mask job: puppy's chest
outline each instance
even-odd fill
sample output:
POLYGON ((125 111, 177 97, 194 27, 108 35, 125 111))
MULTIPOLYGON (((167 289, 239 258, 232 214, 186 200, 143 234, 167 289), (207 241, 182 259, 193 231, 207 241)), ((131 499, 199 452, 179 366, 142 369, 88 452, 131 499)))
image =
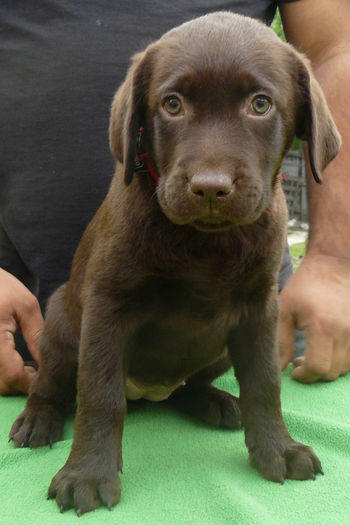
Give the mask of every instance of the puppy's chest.
POLYGON ((208 289, 200 286, 190 286, 184 281, 154 278, 137 293, 138 323, 128 343, 128 369, 127 396, 132 399, 143 397, 154 400, 164 399, 196 371, 217 360, 224 351, 230 329, 238 323, 241 311, 241 306, 238 301, 234 304, 228 291, 208 289))
POLYGON ((234 286, 234 282, 219 277, 220 269, 217 269, 217 276, 210 275, 195 279, 190 276, 180 278, 162 277, 151 277, 141 284, 133 294, 133 302, 141 318, 143 313, 148 312, 151 318, 163 327, 179 325, 184 322, 192 322, 199 325, 210 323, 218 317, 225 317, 227 323, 236 324, 238 312, 241 308, 243 296, 242 287, 234 286))

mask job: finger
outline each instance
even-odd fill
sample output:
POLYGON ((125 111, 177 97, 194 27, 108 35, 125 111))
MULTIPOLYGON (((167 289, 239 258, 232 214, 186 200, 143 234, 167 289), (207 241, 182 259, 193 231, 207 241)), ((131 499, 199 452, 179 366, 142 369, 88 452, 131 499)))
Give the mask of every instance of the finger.
POLYGON ((312 383, 321 379, 324 379, 330 372, 332 368, 333 352, 333 341, 331 337, 327 337, 321 330, 309 329, 307 332, 308 345, 303 359, 299 358, 294 361, 297 366, 292 372, 292 377, 298 381, 305 383, 312 383))
POLYGON ((15 394, 17 393, 14 388, 6 383, 0 378, 0 395, 6 395, 15 394))
POLYGON ((13 383, 8 383, 1 379, 0 380, 0 395, 18 395, 27 394, 29 390, 30 385, 36 374, 36 370, 31 367, 24 367, 23 371, 19 373, 16 377, 16 381, 13 383))
POLYGON ((30 385, 37 373, 36 368, 24 366, 23 373, 23 375, 20 380, 20 383, 16 385, 16 386, 20 392, 27 394, 29 390, 30 385))
POLYGON ((296 358, 293 361, 293 365, 296 367, 302 366, 305 362, 305 358, 304 356, 300 356, 296 358))
POLYGON ((332 361, 331 366, 329 371, 325 374, 324 379, 328 381, 332 381, 337 379, 342 373, 346 368, 348 349, 348 341, 345 342, 343 337, 342 340, 336 340, 333 347, 332 361))
POLYGON ((279 347, 281 367, 283 371, 284 370, 293 357, 294 350, 295 336, 295 328, 293 320, 291 316, 286 316, 280 319, 279 334, 279 347))
POLYGON ((33 295, 33 299, 24 306, 21 310, 17 312, 18 321, 20 325, 24 339, 33 358, 37 361, 39 356, 38 349, 38 341, 43 328, 44 320, 38 302, 33 295))
POLYGON ((15 348, 13 335, 9 330, 3 329, 0 333, 0 394, 12 394, 25 393, 28 391, 29 385, 33 377, 33 367, 25 367, 22 358, 15 348))
MULTIPOLYGON (((18 354, 18 357, 14 356, 15 350, 15 345, 13 333, 10 329, 14 327, 9 327, 7 323, 1 323, 0 326, 0 377, 6 381, 6 377, 12 373, 12 369, 16 369, 20 363, 21 359, 18 354)), ((23 367, 23 360, 22 365, 23 367)))
POLYGON ((305 364, 298 366, 293 370, 291 374, 292 378, 298 381, 298 382, 310 384, 318 381, 323 378, 322 377, 321 375, 316 373, 312 370, 305 364))
POLYGON ((346 358, 342 369, 341 371, 341 375, 346 375, 349 371, 350 373, 350 345, 348 345, 347 350, 346 358))

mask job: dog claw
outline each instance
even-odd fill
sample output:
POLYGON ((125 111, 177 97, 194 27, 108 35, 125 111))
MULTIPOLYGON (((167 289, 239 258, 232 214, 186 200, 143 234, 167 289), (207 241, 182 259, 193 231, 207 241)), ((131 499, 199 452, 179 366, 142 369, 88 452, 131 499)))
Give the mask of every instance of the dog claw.
POLYGON ((77 509, 76 513, 78 517, 81 517, 81 510, 79 509, 77 509))
POLYGON ((52 449, 53 447, 52 441, 50 440, 49 439, 48 444, 49 448, 52 449))
POLYGON ((64 512, 64 508, 62 504, 60 507, 60 513, 63 513, 64 512))
POLYGON ((284 485, 285 481, 285 479, 282 479, 280 483, 282 485, 284 485))
POLYGON ((13 437, 10 437, 8 441, 9 444, 12 440, 13 442, 13 437))

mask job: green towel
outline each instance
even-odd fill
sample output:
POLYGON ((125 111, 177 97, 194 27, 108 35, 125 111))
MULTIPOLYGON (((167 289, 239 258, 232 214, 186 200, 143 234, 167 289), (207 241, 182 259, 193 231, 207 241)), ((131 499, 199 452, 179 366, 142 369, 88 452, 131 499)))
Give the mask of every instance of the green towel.
MULTIPOLYGON (((215 430, 175 410, 164 403, 139 402, 132 405, 127 416, 123 442, 124 472, 122 476, 122 500, 110 513, 104 506, 78 519, 73 510, 60 514, 54 500, 45 500, 51 478, 64 463, 71 449, 73 430, 73 417, 66 422, 63 441, 54 444, 53 448, 17 449, 7 439, 8 432, 13 421, 24 407, 25 397, 0 398, 0 525, 63 525, 83 522, 87 524, 146 525, 220 525, 309 524, 350 525, 350 374, 333 382, 302 386, 290 378, 290 367, 283 373, 282 388, 282 404, 285 421, 294 439, 312 446, 321 460, 325 475, 318 475, 316 480, 300 481, 287 480, 283 486, 263 479, 254 468, 249 465, 243 431, 215 430)), ((238 387, 231 371, 217 381, 216 385, 237 395, 238 387)))

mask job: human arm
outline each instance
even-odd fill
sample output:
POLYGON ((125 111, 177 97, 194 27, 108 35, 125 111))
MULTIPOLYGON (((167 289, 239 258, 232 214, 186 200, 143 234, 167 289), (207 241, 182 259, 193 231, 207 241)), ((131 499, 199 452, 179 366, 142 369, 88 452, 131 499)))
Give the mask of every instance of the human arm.
POLYGON ((35 372, 33 367, 25 366, 22 358, 15 348, 14 333, 21 330, 30 352, 34 359, 38 360, 37 342, 42 329, 43 321, 39 304, 35 297, 22 283, 9 273, 0 268, 0 394, 11 394, 26 393, 35 372))
POLYGON ((323 184, 318 186, 308 174, 309 214, 310 232, 306 256, 299 268, 288 282, 281 294, 280 350, 282 367, 286 366, 293 356, 294 327, 305 330, 308 342, 305 357, 296 361, 296 367, 292 374, 295 379, 304 382, 313 382, 321 379, 333 380, 350 370, 350 106, 348 102, 350 79, 350 4, 348 0, 320 1, 301 0, 281 5, 281 15, 288 40, 309 57, 316 77, 324 90, 328 104, 343 140, 343 146, 338 156, 324 172, 323 184))

